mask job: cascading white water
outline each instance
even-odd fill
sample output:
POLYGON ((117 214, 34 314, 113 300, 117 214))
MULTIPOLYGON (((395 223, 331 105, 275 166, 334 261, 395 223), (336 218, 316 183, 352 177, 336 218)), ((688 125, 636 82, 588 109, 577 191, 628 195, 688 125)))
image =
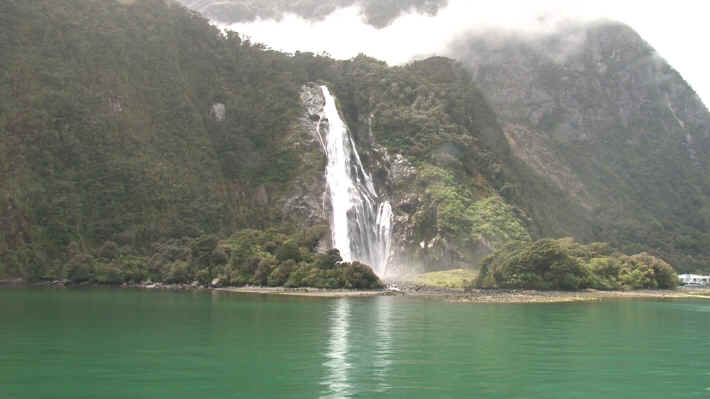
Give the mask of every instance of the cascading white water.
MULTIPOLYGON (((371 176, 364 168, 349 130, 339 114, 335 100, 326 86, 321 86, 325 102, 321 123, 327 120, 328 128, 324 142, 327 155, 326 178, 332 209, 332 234, 333 246, 338 249, 344 261, 358 261, 370 265, 378 276, 384 277, 390 249, 392 209, 389 201, 379 201, 371 176)), ((318 129, 320 134, 320 123, 318 129)))

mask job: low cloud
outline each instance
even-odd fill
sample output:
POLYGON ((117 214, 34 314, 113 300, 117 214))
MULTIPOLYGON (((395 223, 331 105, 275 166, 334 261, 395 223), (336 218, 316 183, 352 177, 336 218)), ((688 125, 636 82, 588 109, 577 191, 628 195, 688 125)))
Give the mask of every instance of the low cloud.
POLYGON ((259 18, 280 20, 286 14, 294 14, 310 21, 320 21, 336 10, 353 6, 359 7, 364 20, 370 25, 380 28, 387 26, 400 15, 409 11, 415 11, 422 14, 435 15, 439 9, 447 5, 449 0, 304 0, 177 0, 186 6, 194 9, 219 22, 226 23, 249 22, 259 18))
POLYGON ((710 56, 705 50, 705 38, 709 36, 710 30, 705 21, 709 6, 702 2, 619 1, 603 0, 592 2, 573 2, 558 0, 527 1, 517 0, 501 0, 485 5, 467 0, 449 0, 447 6, 439 9, 436 14, 416 12, 415 8, 399 16, 388 25, 381 28, 368 24, 362 8, 357 5, 337 9, 320 20, 310 20, 292 13, 286 13, 278 19, 257 19, 251 22, 229 25, 215 24, 241 33, 278 50, 289 52, 301 51, 326 52, 337 59, 348 59, 362 53, 384 60, 392 65, 405 63, 411 60, 432 55, 450 55, 450 45, 465 36, 497 33, 520 35, 531 38, 555 32, 571 22, 587 22, 603 19, 619 21, 630 25, 682 74, 703 98, 710 100, 710 78, 706 77, 710 64, 710 56))

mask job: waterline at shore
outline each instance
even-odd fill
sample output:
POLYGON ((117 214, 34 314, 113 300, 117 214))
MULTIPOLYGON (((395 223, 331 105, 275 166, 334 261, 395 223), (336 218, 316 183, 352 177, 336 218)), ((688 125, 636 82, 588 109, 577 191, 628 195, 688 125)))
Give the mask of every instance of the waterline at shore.
POLYGON ((361 290, 275 287, 211 287, 182 284, 164 284, 158 283, 112 286, 85 284, 74 285, 63 281, 47 282, 36 284, 29 284, 19 280, 4 280, 0 282, 0 287, 32 287, 52 289, 103 287, 171 291, 200 290, 246 294, 273 295, 330 298, 393 296, 406 296, 423 298, 461 304, 481 304, 492 303, 509 304, 590 302, 623 299, 661 300, 698 299, 710 299, 710 289, 693 289, 681 288, 672 290, 596 291, 598 290, 568 291, 504 290, 500 289, 485 290, 481 289, 468 290, 452 288, 443 288, 404 284, 401 288, 380 290, 361 290))

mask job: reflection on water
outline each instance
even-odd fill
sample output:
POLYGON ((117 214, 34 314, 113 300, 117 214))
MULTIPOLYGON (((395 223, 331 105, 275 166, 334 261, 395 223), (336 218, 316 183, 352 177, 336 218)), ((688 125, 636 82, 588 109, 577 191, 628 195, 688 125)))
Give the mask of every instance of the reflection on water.
POLYGON ((392 387, 388 380, 388 375, 392 362, 391 358, 392 350, 392 298, 388 297, 379 297, 377 305, 376 336, 374 362, 374 368, 375 378, 377 382, 377 392, 386 392, 392 387))
POLYGON ((346 298, 341 298, 334 302, 333 308, 330 313, 330 337, 326 356, 328 360, 324 364, 327 373, 324 377, 322 383, 325 387, 325 393, 320 397, 327 398, 341 398, 349 396, 352 388, 348 380, 348 374, 351 366, 348 360, 348 341, 350 310, 350 304, 346 298))
POLYGON ((325 354, 324 373, 321 383, 322 389, 321 398, 338 398, 357 397, 387 393, 392 390, 391 371, 393 364, 393 312, 393 299, 382 297, 365 302, 342 298, 333 302, 328 314, 329 328, 329 336, 325 354))
POLYGON ((710 301, 611 301, 577 304, 455 306, 438 301, 404 297, 324 299, 197 293, 165 293, 122 290, 0 290, 0 398, 160 398, 181 399, 233 397, 267 399, 297 398, 420 399, 440 398, 553 399, 679 399, 710 398, 710 301))

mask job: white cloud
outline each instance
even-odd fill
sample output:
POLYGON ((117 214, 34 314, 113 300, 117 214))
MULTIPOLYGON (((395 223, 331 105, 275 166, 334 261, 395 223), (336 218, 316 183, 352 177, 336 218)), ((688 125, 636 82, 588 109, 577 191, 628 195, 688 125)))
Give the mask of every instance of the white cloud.
POLYGON ((710 105, 710 56, 705 41, 710 35, 710 25, 706 21, 710 8, 710 2, 686 0, 667 1, 607 0, 586 1, 552 0, 525 1, 521 0, 499 0, 484 3, 471 0, 450 0, 448 6, 440 10, 436 16, 421 15, 412 13, 404 15, 385 28, 379 30, 364 23, 359 10, 355 7, 340 9, 321 21, 309 21, 294 15, 288 15, 279 21, 267 20, 230 25, 230 29, 250 36, 253 40, 265 43, 275 49, 291 52, 299 51, 327 52, 337 59, 348 59, 361 52, 397 65, 416 57, 441 53, 451 41, 464 32, 491 29, 504 29, 529 34, 542 33, 553 30, 559 21, 567 19, 592 20, 604 18, 620 21, 631 26, 680 72, 706 102, 710 105))

